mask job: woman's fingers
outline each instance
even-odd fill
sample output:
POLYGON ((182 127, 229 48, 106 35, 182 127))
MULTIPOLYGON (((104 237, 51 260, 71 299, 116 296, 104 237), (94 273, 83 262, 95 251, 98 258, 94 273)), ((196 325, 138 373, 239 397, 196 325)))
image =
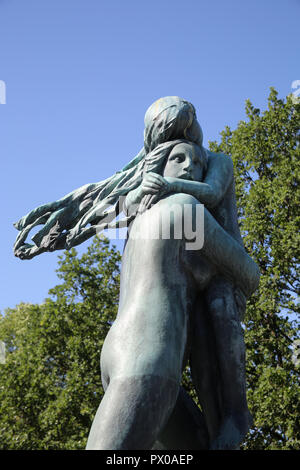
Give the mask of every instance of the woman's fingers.
POLYGON ((146 194, 142 199, 138 208, 138 213, 143 213, 146 209, 146 202, 149 198, 150 196, 151 198, 151 194, 146 194))
POLYGON ((145 194, 155 194, 159 192, 162 188, 151 186, 153 185, 144 185, 143 183, 142 189, 145 194))
MULTIPOLYGON (((145 195, 158 195, 156 196, 162 195, 167 192, 168 192, 169 188, 169 183, 162 176, 155 173, 146 173, 143 178, 142 185, 141 184, 142 193, 145 195)), ((141 207, 144 211, 145 210, 144 201, 141 207)), ((147 200, 147 204, 149 204, 149 200, 147 200)))
POLYGON ((144 178, 142 185, 143 191, 148 192, 152 194, 161 193, 168 190, 168 183, 165 181, 155 180, 150 177, 148 178, 144 178))
POLYGON ((145 202, 145 206, 147 210, 148 209, 159 199, 159 195, 155 194, 156 195, 150 195, 150 198, 145 202))
POLYGON ((152 183, 153 185, 158 186, 161 188, 164 187, 166 187, 168 183, 167 182, 162 176, 155 173, 146 173, 144 177, 145 181, 148 181, 152 183))
POLYGON ((140 213, 142 213, 147 210, 151 208, 153 204, 155 204, 159 199, 159 194, 153 194, 155 195, 149 194, 148 194, 144 196, 140 204, 138 211, 140 213))
POLYGON ((147 187, 155 189, 163 189, 164 186, 162 184, 158 184, 157 182, 149 180, 146 180, 142 182, 142 185, 145 187, 147 187))

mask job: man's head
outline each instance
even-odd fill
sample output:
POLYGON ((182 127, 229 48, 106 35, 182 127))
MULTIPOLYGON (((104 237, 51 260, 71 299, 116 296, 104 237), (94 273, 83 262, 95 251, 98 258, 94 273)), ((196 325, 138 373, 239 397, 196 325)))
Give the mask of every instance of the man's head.
POLYGON ((187 101, 177 96, 168 96, 155 101, 148 109, 145 115, 144 146, 147 154, 161 144, 173 140, 180 139, 184 139, 202 146, 203 140, 203 135, 202 130, 197 120, 195 109, 193 105, 187 101))

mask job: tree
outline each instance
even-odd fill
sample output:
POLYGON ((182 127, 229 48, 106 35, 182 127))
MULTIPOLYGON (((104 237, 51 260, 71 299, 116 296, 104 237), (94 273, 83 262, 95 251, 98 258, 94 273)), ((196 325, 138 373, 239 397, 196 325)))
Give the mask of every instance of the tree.
POLYGON ((49 291, 51 298, 47 298, 42 305, 20 304, 14 309, 8 309, 0 322, 0 337, 5 342, 7 351, 5 364, 0 364, 0 449, 80 449, 85 447, 88 433, 96 410, 103 394, 100 375, 99 360, 101 347, 117 311, 119 288, 119 269, 120 253, 113 248, 109 248, 109 240, 96 238, 85 254, 78 258, 75 248, 59 257, 58 276, 63 282, 49 291))
POLYGON ((298 380, 299 366, 292 358, 297 333, 296 322, 299 309, 297 298, 299 291, 299 251, 300 247, 299 224, 300 220, 299 209, 300 204, 299 183, 300 169, 299 164, 300 150, 299 146, 300 134, 300 104, 288 96, 286 101, 279 99, 276 90, 271 88, 268 103, 268 109, 262 113, 252 105, 250 101, 246 101, 247 122, 241 121, 233 132, 228 126, 221 134, 221 143, 210 142, 210 150, 230 154, 234 162, 237 200, 241 230, 246 248, 259 265, 261 273, 260 287, 249 301, 244 325, 247 355, 248 399, 255 425, 250 434, 245 445, 245 449, 295 449, 300 447, 299 410, 299 385, 298 380))

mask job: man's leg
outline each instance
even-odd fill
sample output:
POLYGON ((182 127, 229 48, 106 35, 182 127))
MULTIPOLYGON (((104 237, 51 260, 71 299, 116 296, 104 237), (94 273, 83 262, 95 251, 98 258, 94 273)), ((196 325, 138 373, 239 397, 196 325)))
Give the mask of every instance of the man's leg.
POLYGON ((205 303, 199 295, 195 305, 193 319, 193 333, 191 339, 191 348, 190 363, 192 379, 202 410, 208 431, 210 443, 217 437, 221 421, 221 411, 222 407, 221 388, 219 368, 216 352, 216 345, 211 320, 207 314, 207 309, 205 303))
POLYGON ((182 386, 180 389, 174 409, 166 424, 160 433, 154 446, 153 449, 168 450, 209 450, 209 442, 207 429, 203 415, 201 411, 182 386))
POLYGON ((206 296, 207 300, 207 309, 212 322, 216 345, 217 359, 219 366, 222 389, 222 422, 217 436, 212 443, 212 447, 218 449, 234 449, 241 443, 249 429, 249 413, 247 405, 246 392, 245 361, 245 348, 243 334, 235 301, 233 286, 227 281, 221 278, 215 278, 209 285, 206 296))
POLYGON ((179 389, 179 383, 161 376, 145 375, 144 376, 118 377, 111 380, 99 407, 91 428, 86 449, 91 450, 148 450, 152 448, 160 431, 168 419, 175 405, 179 389))

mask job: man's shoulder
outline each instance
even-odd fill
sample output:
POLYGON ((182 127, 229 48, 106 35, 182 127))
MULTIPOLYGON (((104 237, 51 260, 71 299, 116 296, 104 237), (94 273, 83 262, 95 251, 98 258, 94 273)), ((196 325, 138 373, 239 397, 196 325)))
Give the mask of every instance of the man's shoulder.
POLYGON ((231 172, 233 173, 233 162, 230 156, 226 154, 213 152, 206 150, 208 159, 208 168, 214 168, 218 167, 231 172))
POLYGON ((215 161, 220 161, 232 164, 232 160, 230 156, 224 153, 218 152, 213 152, 209 150, 206 149, 207 157, 208 155, 208 160, 215 161))

